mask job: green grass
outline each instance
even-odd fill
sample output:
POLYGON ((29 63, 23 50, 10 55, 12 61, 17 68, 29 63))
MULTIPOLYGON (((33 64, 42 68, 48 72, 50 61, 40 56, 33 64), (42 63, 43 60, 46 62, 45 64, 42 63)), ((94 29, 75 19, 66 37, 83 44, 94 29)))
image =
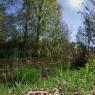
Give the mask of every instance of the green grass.
POLYGON ((17 81, 23 82, 32 81, 33 82, 38 80, 39 77, 40 79, 40 75, 41 75, 39 70, 31 66, 25 66, 27 65, 23 66, 17 67, 14 69, 14 74, 17 81))
POLYGON ((0 95, 26 95, 26 93, 32 89, 39 88, 49 88, 49 89, 57 87, 62 87, 64 89, 63 94, 64 95, 77 95, 79 94, 74 94, 76 93, 80 93, 79 95, 91 95, 95 95, 95 82, 94 84, 95 80, 95 59, 91 59, 88 63, 85 68, 82 68, 79 70, 63 69, 63 67, 59 67, 53 68, 51 69, 54 69, 53 74, 48 77, 50 78, 46 79, 41 78, 41 74, 39 70, 33 67, 28 67, 28 66, 17 68, 15 70, 15 75, 18 81, 14 82, 16 83, 14 84, 10 87, 9 87, 6 85, 2 83, 0 83, 0 95), (13 94, 8 94, 8 93, 12 93, 13 94))

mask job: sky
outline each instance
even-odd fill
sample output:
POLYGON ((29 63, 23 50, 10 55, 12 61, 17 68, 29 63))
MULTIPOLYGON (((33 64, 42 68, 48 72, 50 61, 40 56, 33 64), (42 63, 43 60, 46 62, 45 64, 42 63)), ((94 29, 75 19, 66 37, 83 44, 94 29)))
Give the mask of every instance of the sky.
MULTIPOLYGON (((70 0, 60 0, 57 2, 61 5, 62 9, 62 19, 65 20, 65 21, 68 25, 69 28, 72 33, 71 34, 71 40, 74 41, 76 40, 76 36, 78 27, 82 24, 82 17, 79 13, 78 15, 78 10, 79 12, 82 8, 82 4, 80 7, 80 5, 78 6, 72 5, 70 4, 70 0)), ((73 1, 75 0, 71 0, 73 1)), ((72 1, 72 3, 73 3, 73 2, 72 1)), ((74 3, 75 3, 75 2, 74 1, 74 3)))

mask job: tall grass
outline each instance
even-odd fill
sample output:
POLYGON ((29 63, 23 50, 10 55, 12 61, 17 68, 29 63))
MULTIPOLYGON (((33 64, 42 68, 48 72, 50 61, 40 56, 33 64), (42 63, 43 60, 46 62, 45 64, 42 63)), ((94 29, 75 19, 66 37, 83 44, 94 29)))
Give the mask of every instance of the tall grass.
POLYGON ((16 67, 14 70, 15 77, 17 81, 19 81, 23 83, 24 81, 24 83, 28 81, 32 81, 32 82, 36 81, 40 78, 40 74, 41 75, 39 70, 31 66, 29 66, 23 65, 25 66, 16 67))
POLYGON ((51 75, 46 79, 42 78, 41 75, 40 71, 36 68, 28 66, 23 66, 15 69, 15 75, 17 80, 19 80, 19 82, 17 81, 14 83, 16 84, 11 87, 7 87, 3 85, 5 84, 0 84, 0 95, 8 95, 8 93, 15 93, 11 95, 26 95, 27 92, 33 89, 38 88, 48 88, 50 89, 56 87, 62 87, 64 89, 63 94, 64 95, 95 95, 95 57, 91 59, 90 59, 88 63, 86 64, 85 68, 81 68, 78 70, 72 70, 68 68, 66 69, 62 69, 65 67, 60 66, 60 67, 58 66, 51 69, 54 69, 53 74, 51 75), (2 94, 3 93, 5 94, 2 94))

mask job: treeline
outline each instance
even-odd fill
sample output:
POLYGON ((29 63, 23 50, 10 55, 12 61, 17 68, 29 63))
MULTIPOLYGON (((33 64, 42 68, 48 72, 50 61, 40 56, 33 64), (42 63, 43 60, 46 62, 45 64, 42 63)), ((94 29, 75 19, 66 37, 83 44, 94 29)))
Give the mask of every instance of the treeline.
MULTIPOLYGON (((80 26, 77 36, 77 42, 75 43, 70 43, 70 32, 67 25, 66 25, 64 21, 62 21, 62 13, 61 8, 57 1, 58 0, 17 0, 13 1, 9 0, 1 0, 0 5, 0 58, 42 58, 49 59, 52 61, 50 62, 67 63, 71 63, 76 64, 80 66, 83 64, 85 64, 87 61, 91 51, 94 50, 94 47, 91 47, 95 45, 95 32, 94 34, 95 28, 95 21, 94 23, 95 18, 94 14, 95 12, 92 8, 88 8, 88 6, 84 6, 84 10, 86 10, 78 13, 81 13, 83 17, 83 26, 80 26)), ((94 0, 89 0, 88 3, 92 4, 92 5, 95 9, 95 4, 94 0)))
MULTIPOLYGON (((38 57, 46 57, 50 56, 55 58, 60 57, 61 53, 67 51, 66 49, 65 45, 66 46, 69 48, 69 31, 67 25, 61 21, 61 9, 59 5, 58 4, 57 0, 53 1, 41 0, 40 1, 36 0, 27 0, 5 1, 1 0, 0 9, 0 14, 1 12, 0 19, 0 24, 1 22, 0 31, 0 58, 11 58, 15 57, 19 58, 38 57)), ((67 52, 65 53, 68 54, 67 52)))

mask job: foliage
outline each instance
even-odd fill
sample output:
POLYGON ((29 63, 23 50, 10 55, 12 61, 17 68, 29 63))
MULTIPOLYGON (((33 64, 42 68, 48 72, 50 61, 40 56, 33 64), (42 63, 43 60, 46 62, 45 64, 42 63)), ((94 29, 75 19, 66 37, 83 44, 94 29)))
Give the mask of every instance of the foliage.
MULTIPOLYGON (((18 95, 19 92, 22 95, 23 95, 32 89, 41 88, 49 88, 49 89, 57 87, 62 87, 64 91, 63 92, 64 95, 72 95, 78 93, 83 94, 81 95, 85 95, 89 93, 89 95, 93 95, 91 94, 95 93, 95 83, 94 85, 95 81, 94 79, 95 75, 95 68, 91 65, 91 61, 93 65, 94 63, 95 58, 93 55, 93 57, 88 63, 85 68, 81 68, 80 70, 72 70, 68 69, 64 70, 63 67, 58 67, 57 65, 57 67, 53 73, 53 75, 50 75, 48 79, 46 79, 40 78, 40 79, 33 82, 25 81, 22 82, 22 79, 19 83, 17 82, 14 83, 16 84, 10 87, 7 87, 3 85, 5 84, 0 84, 1 85, 2 85, 0 89, 0 94, 2 95, 2 93, 8 94, 8 92, 13 93, 16 95, 18 95), (6 91, 3 90, 6 89, 6 91)), ((17 72, 21 75, 18 75, 22 78, 20 79, 25 78, 24 75, 26 75, 30 80, 29 76, 34 76, 34 75, 33 73, 26 73, 31 71, 28 70, 30 70, 29 67, 23 67, 27 69, 25 71, 23 70, 21 71, 22 73, 17 72), (24 73, 26 74, 23 75, 23 73, 24 73)), ((37 74, 38 72, 38 70, 36 73, 35 71, 35 75, 39 75, 37 74)), ((30 72, 32 72, 36 69, 32 68, 33 71, 30 72)), ((35 76, 34 79, 36 79, 35 76)), ((17 75, 16 77, 18 77, 17 75)))
POLYGON ((58 5, 57 2, 57 0, 51 2, 50 0, 39 0, 41 1, 35 0, 26 0, 18 1, 20 0, 16 0, 14 1, 3 1, 0 3, 4 6, 5 10, 4 27, 4 37, 3 37, 5 41, 4 43, 0 45, 0 58, 36 58, 34 59, 46 58, 50 59, 53 64, 56 60, 56 64, 57 63, 69 63, 71 59, 70 45, 69 38, 69 30, 67 25, 63 22, 61 22, 61 10, 58 5), (14 12, 8 13, 8 11, 7 6, 10 10, 12 6, 14 10, 14 12), (15 9, 16 6, 18 6, 18 8, 15 9), (21 4, 19 7, 19 3, 21 4), (63 61, 64 59, 64 62, 63 61), (61 62, 58 62, 59 61, 61 62))
POLYGON ((4 31, 3 32, 4 28, 3 30, 4 20, 4 10, 2 5, 0 3, 0 41, 1 43, 3 39, 3 35, 4 31))
MULTIPOLYGON (((94 93, 95 87, 95 82, 94 78, 95 74, 95 56, 93 55, 89 57, 90 52, 89 54, 88 52, 90 48, 91 49, 90 45, 94 42, 95 35, 94 31, 95 29, 94 24, 95 17, 93 14, 92 10, 89 10, 88 7, 85 7, 85 11, 83 15, 84 20, 83 24, 84 24, 83 28, 79 28, 79 33, 77 36, 79 37, 77 43, 73 43, 74 45, 71 44, 69 40, 69 31, 68 26, 64 23, 66 22, 61 22, 61 15, 62 17, 61 10, 57 4, 57 0, 18 0, 13 1, 9 0, 1 0, 0 5, 0 38, 3 37, 4 41, 2 44, 0 41, 0 58, 7 58, 14 59, 9 63, 14 63, 13 61, 15 58, 20 66, 20 62, 17 60, 22 58, 26 59, 26 61, 21 63, 30 63, 25 65, 14 68, 14 84, 8 85, 7 81, 6 87, 4 87, 5 85, 1 83, 2 87, 0 88, 1 92, 0 95, 2 95, 2 93, 7 93, 5 95, 9 94, 7 92, 12 93, 12 95, 18 95, 19 93, 22 95, 26 94, 26 92, 34 88, 47 88, 62 87, 64 90, 63 94, 68 95, 72 95, 76 93, 83 94, 83 95, 89 92, 90 93, 94 93), (12 9, 10 8, 17 6, 18 8, 17 10, 9 14, 7 8, 12 9), (78 66, 82 68, 76 70, 69 67, 71 66, 71 65, 76 68, 78 66), (81 43, 80 39, 84 40, 82 41, 85 43, 81 43), (20 1, 21 5, 19 7, 19 1, 20 1), (3 89, 7 89, 4 92, 3 89), (2 37, 2 35, 3 31, 4 33, 2 37), (82 39, 83 37, 85 40, 82 39), (87 43, 84 42, 87 41, 87 43), (93 26, 94 28, 91 27, 93 26)), ((93 4, 93 0, 89 1, 93 4)))
POLYGON ((75 50, 73 52, 73 58, 71 59, 73 59, 71 64, 72 66, 70 67, 75 68, 85 67, 85 65, 88 61, 90 57, 90 55, 86 46, 87 45, 82 44, 84 43, 78 42, 76 43, 74 43, 74 48, 75 50))
POLYGON ((83 41, 84 45, 85 43, 88 49, 88 51, 89 51, 92 44, 94 45, 95 43, 95 32, 94 34, 95 26, 95 17, 94 13, 95 15, 95 10, 93 10, 95 7, 95 1, 93 0, 87 0, 87 4, 85 5, 84 6, 84 11, 82 11, 80 12, 83 18, 83 26, 80 26, 79 30, 78 31, 78 35, 81 40, 82 43, 83 41), (90 5, 92 6, 89 6, 90 5))

